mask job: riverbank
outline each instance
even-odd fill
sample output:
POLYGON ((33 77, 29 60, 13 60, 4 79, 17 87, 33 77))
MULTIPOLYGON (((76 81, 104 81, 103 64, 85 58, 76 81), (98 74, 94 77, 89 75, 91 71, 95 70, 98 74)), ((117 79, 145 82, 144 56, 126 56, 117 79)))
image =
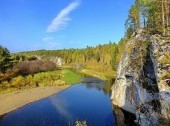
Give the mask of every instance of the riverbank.
POLYGON ((103 80, 107 80, 111 78, 115 78, 115 73, 113 73, 109 76, 104 72, 97 72, 93 70, 83 69, 79 72, 85 74, 86 74, 86 75, 99 78, 103 80))
POLYGON ((11 111, 16 110, 16 109, 21 107, 32 102, 39 100, 52 95, 56 93, 58 93, 68 88, 69 87, 71 86, 69 85, 64 85, 62 86, 52 86, 44 87, 40 87, 29 89, 21 90, 16 92, 12 92, 7 94, 0 94, 0 115, 2 115, 11 111))

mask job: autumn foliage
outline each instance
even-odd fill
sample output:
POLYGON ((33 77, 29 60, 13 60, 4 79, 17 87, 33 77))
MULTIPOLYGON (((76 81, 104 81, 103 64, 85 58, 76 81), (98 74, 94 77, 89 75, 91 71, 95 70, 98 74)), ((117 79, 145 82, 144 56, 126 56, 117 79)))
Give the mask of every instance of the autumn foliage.
POLYGON ((49 71, 56 69, 56 67, 55 63, 54 63, 51 61, 44 61, 38 60, 34 60, 32 61, 22 61, 16 64, 15 69, 18 69, 20 74, 24 75, 38 73, 38 72, 49 71))

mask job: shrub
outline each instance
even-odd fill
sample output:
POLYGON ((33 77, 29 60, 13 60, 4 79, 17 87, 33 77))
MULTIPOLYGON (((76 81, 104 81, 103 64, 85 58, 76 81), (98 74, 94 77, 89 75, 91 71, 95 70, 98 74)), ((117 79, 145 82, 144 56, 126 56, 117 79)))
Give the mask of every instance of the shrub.
POLYGON ((11 87, 11 84, 7 81, 3 81, 1 84, 1 88, 5 89, 11 87))
POLYGON ((16 87, 17 88, 25 85, 25 78, 23 76, 19 76, 14 78, 11 80, 11 85, 12 87, 16 87))
POLYGON ((0 82, 7 80, 9 80, 13 77, 17 76, 18 74, 18 69, 9 69, 4 73, 0 73, 0 82))
POLYGON ((61 76, 61 70, 55 70, 57 71, 52 71, 37 73, 33 75, 22 76, 20 75, 11 79, 10 81, 2 81, 0 84, 0 93, 5 92, 3 91, 8 92, 15 90, 23 88, 30 88, 37 87, 41 86, 39 87, 50 86, 61 86, 66 84, 65 81, 61 80, 59 80, 61 76))
POLYGON ((15 67, 19 70, 20 74, 26 75, 29 74, 33 74, 38 72, 49 71, 56 69, 56 67, 55 63, 54 63, 51 61, 46 61, 36 60, 34 61, 22 61, 18 63, 15 67))

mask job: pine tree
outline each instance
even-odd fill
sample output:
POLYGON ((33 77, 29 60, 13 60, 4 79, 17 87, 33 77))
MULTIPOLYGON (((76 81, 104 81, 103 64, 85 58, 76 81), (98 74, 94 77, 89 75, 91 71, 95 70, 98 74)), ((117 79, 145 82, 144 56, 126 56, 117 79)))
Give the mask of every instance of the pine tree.
POLYGON ((10 53, 8 49, 1 46, 0 47, 0 72, 4 72, 13 65, 12 64, 10 57, 10 53))

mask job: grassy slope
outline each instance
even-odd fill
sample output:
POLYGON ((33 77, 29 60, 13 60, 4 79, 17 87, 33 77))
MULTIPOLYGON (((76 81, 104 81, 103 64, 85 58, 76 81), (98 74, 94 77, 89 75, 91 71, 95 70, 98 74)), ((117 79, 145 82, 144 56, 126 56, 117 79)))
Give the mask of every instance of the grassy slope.
POLYGON ((60 80, 62 80, 69 84, 74 84, 80 82, 82 78, 81 79, 81 75, 80 77, 79 75, 75 73, 70 70, 66 69, 65 69, 62 71, 64 76, 60 78, 62 79, 60 80))

